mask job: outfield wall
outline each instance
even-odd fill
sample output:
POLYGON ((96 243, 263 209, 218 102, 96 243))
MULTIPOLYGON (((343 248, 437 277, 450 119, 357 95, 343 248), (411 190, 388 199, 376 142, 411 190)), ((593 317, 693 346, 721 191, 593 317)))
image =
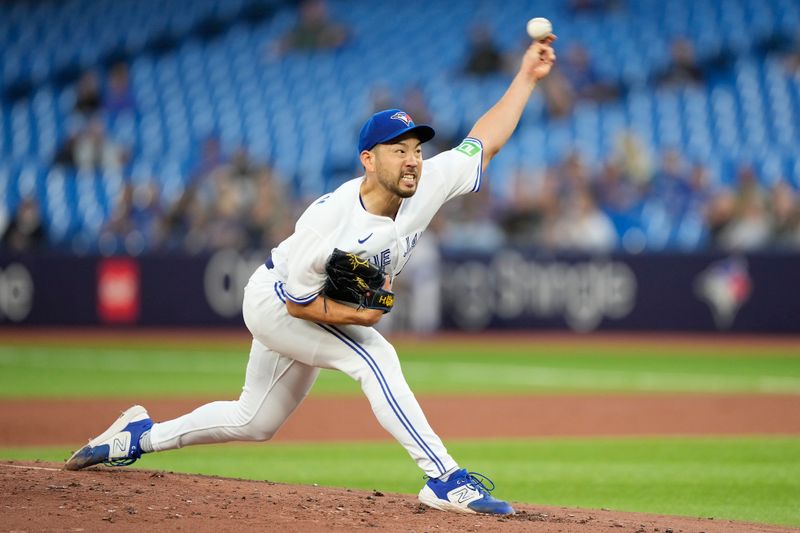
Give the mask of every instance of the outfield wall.
MULTIPOLYGON (((715 331, 800 333, 800 255, 766 254, 734 256, 698 255, 541 256, 514 250, 506 250, 494 255, 444 253, 438 260, 422 262, 401 277, 413 291, 417 280, 435 273, 441 280, 441 298, 427 298, 425 293, 412 298, 429 307, 439 301, 442 328, 454 330, 514 329, 656 331, 715 331)), ((205 256, 85 257, 51 255, 29 256, 0 255, 0 325, 64 325, 229 326, 242 324, 240 305, 244 286, 251 272, 263 262, 264 252, 241 253, 224 251, 205 256)))

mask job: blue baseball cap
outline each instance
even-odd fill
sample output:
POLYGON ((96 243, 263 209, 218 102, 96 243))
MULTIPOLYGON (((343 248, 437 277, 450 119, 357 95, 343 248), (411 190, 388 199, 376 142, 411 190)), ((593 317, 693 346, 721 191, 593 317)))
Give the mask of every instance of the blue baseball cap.
POLYGON ((366 150, 370 150, 378 144, 385 143, 402 135, 413 131, 421 142, 426 142, 432 139, 435 134, 434 129, 427 125, 416 125, 408 114, 398 109, 389 109, 374 114, 363 126, 360 132, 358 149, 360 153, 366 150))

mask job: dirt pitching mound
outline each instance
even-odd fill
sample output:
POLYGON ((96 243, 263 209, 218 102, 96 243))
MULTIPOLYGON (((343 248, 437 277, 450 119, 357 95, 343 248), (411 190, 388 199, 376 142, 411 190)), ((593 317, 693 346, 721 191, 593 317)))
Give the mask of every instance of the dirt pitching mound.
POLYGON ((422 532, 427 531, 472 531, 592 533, 613 531, 648 532, 784 532, 793 530, 781 527, 719 520, 626 513, 603 510, 584 510, 515 504, 517 515, 503 518, 478 515, 460 515, 432 510, 420 505, 414 496, 312 486, 302 486, 151 471, 97 467, 80 472, 62 471, 59 464, 47 463, 0 462, 0 491, 3 495, 0 517, 3 531, 90 531, 109 530, 125 532, 180 530, 194 533, 240 531, 320 532, 377 529, 384 531, 422 532))

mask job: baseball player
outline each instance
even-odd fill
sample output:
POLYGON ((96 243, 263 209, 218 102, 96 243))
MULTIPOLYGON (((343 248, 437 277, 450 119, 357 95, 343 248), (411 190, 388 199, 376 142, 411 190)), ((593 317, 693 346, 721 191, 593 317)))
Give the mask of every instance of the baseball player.
POLYGON ((461 469, 427 421, 403 375, 395 348, 373 328, 387 308, 357 307, 331 299, 321 292, 326 282, 326 264, 334 249, 355 254, 387 272, 385 290, 389 291, 391 278, 399 274, 435 213, 448 199, 479 190, 486 165, 509 139, 538 80, 548 74, 555 60, 551 37, 531 44, 524 54, 519 71, 500 100, 478 120, 462 144, 423 162, 422 144, 435 136, 432 127, 415 124, 409 115, 396 108, 374 114, 361 129, 358 148, 365 173, 313 202, 298 220, 294 233, 272 251, 265 264, 257 269, 246 286, 243 303, 243 318, 253 337, 244 386, 239 400, 212 402, 174 420, 154 424, 143 407, 135 406, 125 411, 111 427, 72 455, 64 467, 72 471, 100 463, 117 466, 133 464, 142 454, 206 443, 269 440, 306 396, 322 367, 342 371, 359 382, 379 422, 405 449, 429 478, 419 493, 419 501, 431 507, 449 511, 503 515, 514 513, 510 504, 489 495, 494 486, 485 476, 461 469))

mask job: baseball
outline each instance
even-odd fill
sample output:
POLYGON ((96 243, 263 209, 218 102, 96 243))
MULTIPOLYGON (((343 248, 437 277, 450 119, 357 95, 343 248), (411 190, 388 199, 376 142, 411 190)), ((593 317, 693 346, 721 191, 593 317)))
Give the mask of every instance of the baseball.
POLYGON ((537 17, 529 20, 527 24, 527 34, 533 39, 537 41, 541 40, 551 35, 553 30, 551 22, 547 18, 537 17))

